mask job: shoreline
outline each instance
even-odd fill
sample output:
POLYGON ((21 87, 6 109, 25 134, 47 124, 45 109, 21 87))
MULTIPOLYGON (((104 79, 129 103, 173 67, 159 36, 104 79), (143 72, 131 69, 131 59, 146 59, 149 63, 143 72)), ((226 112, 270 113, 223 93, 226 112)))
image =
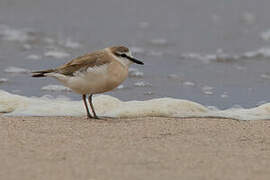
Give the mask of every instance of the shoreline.
POLYGON ((226 179, 269 179, 270 175, 270 121, 266 120, 250 121, 240 121, 218 118, 164 118, 150 117, 144 118, 96 120, 90 121, 84 117, 4 117, 0 115, 0 136, 2 140, 0 144, 0 161, 0 179, 82 179, 180 179, 226 179))

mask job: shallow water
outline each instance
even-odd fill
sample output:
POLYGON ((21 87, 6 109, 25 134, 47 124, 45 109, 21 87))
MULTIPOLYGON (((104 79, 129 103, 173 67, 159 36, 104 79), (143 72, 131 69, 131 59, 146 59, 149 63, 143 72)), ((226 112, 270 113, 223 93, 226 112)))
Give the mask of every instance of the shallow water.
POLYGON ((186 0, 182 1, 174 0, 165 1, 155 0, 122 1, 118 0, 107 1, 103 0, 79 0, 75 1, 69 0, 0 0, 0 89, 25 96, 41 96, 49 94, 55 97, 63 95, 77 101, 81 97, 60 86, 51 85, 60 85, 55 79, 34 79, 30 77, 28 71, 50 68, 60 65, 79 55, 109 46, 121 44, 131 47, 135 56, 145 62, 145 67, 132 65, 130 76, 123 85, 108 94, 123 100, 143 100, 166 97, 190 100, 208 106, 214 106, 220 109, 225 109, 238 106, 249 108, 269 102, 270 96, 268 92, 270 88, 270 24, 269 13, 270 1, 266 0, 236 0, 232 1, 224 0, 186 0))

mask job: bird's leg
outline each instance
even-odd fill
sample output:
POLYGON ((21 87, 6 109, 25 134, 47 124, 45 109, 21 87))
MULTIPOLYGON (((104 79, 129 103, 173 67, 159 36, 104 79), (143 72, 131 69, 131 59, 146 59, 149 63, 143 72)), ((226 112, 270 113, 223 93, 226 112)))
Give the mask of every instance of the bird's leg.
POLYGON ((88 119, 89 118, 93 118, 92 117, 90 113, 89 110, 86 99, 86 95, 84 95, 86 94, 82 95, 82 99, 83 99, 86 110, 88 119))
POLYGON ((92 101, 92 96, 94 95, 90 94, 88 98, 92 111, 94 115, 94 116, 95 119, 99 119, 96 114, 94 108, 92 101))

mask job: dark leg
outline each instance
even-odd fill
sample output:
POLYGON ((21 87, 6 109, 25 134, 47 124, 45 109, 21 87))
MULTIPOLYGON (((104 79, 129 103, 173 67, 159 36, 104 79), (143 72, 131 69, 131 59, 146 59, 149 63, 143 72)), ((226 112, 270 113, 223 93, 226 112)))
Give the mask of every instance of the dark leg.
POLYGON ((94 115, 95 120, 96 119, 99 119, 96 114, 94 108, 92 101, 92 94, 90 94, 88 98, 92 111, 94 115))
POLYGON ((86 95, 82 95, 82 99, 83 99, 86 110, 88 119, 89 118, 92 118, 91 113, 90 115, 89 111, 86 99, 86 95))

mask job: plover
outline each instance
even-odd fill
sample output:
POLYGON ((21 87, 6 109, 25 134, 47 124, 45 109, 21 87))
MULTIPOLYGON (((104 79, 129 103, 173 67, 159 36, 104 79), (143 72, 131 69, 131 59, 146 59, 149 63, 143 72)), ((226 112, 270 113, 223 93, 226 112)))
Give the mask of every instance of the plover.
POLYGON ((93 118, 98 119, 98 116, 96 115, 92 101, 93 94, 103 93, 112 90, 122 83, 126 79, 128 75, 128 68, 130 64, 135 63, 143 65, 144 63, 134 58, 128 48, 123 46, 115 46, 93 52, 76 58, 65 64, 54 69, 49 69, 40 71, 36 71, 32 72, 32 77, 53 77, 60 81, 64 86, 68 87, 75 92, 82 95, 82 97, 86 110, 88 118, 93 118), (86 99, 86 95, 89 95, 88 99, 93 115, 90 114, 86 99))

